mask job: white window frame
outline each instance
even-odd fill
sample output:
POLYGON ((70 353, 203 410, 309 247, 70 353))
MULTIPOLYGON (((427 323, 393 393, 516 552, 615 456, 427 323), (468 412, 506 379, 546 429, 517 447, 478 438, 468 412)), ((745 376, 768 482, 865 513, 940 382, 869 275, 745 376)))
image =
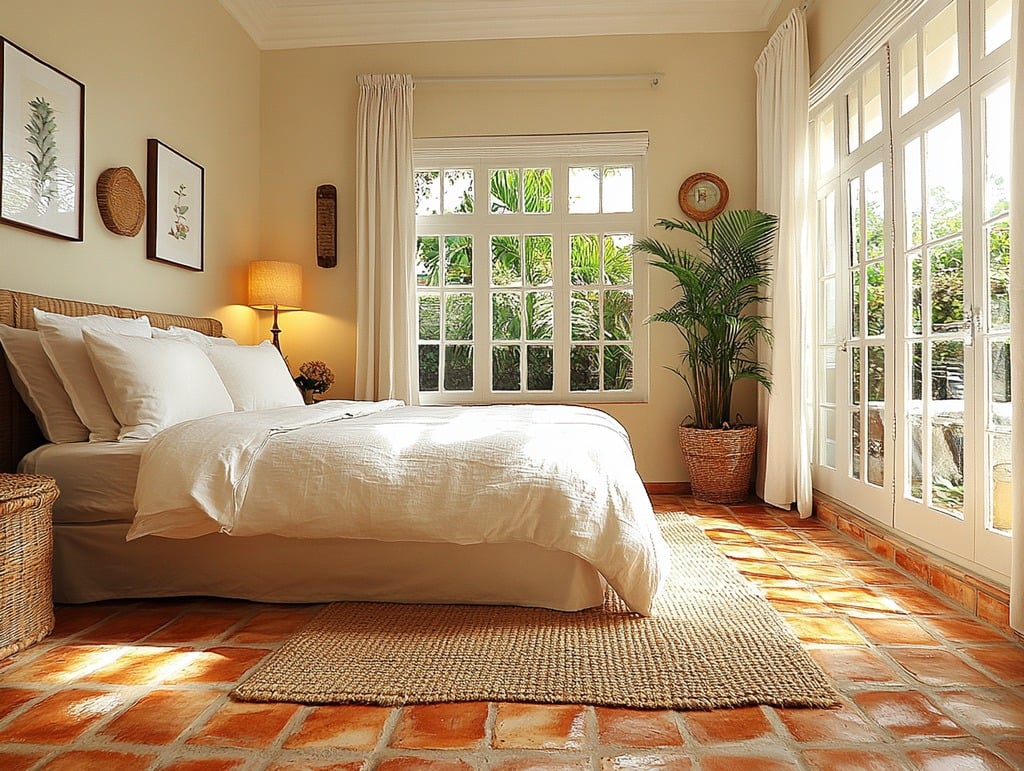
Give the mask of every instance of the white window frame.
MULTIPOLYGON (((650 312, 647 261, 634 256, 632 285, 607 285, 607 289, 627 289, 633 292, 632 346, 633 350, 632 389, 570 391, 568 362, 570 349, 569 293, 576 289, 587 292, 590 288, 570 285, 569 239, 572 234, 632 234, 634 242, 645 237, 647 228, 646 131, 603 134, 426 138, 414 140, 414 167, 416 171, 440 169, 474 169, 474 213, 417 215, 416 236, 470 235, 474 238, 472 286, 448 288, 474 295, 473 391, 444 391, 444 371, 440 371, 438 391, 419 391, 422 404, 513 403, 647 403, 649 396, 649 336, 645 320, 650 312), (550 234, 553 238, 553 291, 555 311, 554 353, 555 373, 552 391, 526 390, 525 358, 521 391, 492 391, 491 346, 503 343, 491 338, 491 297, 489 239, 493 235, 518 235, 550 234), (633 212, 582 214, 568 212, 568 167, 626 165, 633 167, 633 212), (488 207, 489 170, 505 168, 552 168, 552 213, 491 214, 488 207)), ((597 341, 592 344, 601 348, 619 341, 597 341)), ((438 345, 445 346, 443 327, 438 345)), ((422 288, 431 294, 439 288, 422 288)))

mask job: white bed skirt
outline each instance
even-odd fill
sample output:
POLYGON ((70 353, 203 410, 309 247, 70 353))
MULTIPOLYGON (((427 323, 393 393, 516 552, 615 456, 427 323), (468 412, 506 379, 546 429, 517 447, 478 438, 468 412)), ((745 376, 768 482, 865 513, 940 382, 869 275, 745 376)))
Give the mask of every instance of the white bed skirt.
POLYGON ((126 543, 127 522, 55 525, 54 529, 54 600, 61 603, 80 603, 111 599, 186 596, 212 596, 270 602, 302 603, 347 600, 438 603, 505 604, 574 611, 602 604, 606 582, 592 566, 576 556, 527 544, 456 544, 327 539, 293 539, 274 536, 235 537, 219 534, 181 540, 148 536, 126 543))

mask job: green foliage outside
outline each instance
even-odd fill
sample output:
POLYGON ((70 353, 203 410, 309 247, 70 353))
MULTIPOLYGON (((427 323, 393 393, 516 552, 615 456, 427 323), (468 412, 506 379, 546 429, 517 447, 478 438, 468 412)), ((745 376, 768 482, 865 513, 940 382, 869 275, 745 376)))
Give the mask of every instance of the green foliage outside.
MULTIPOLYGON (((965 318, 963 238, 957 236, 927 252, 910 256, 910 320, 912 333, 921 334, 924 321, 923 272, 927 261, 930 296, 930 325, 933 332, 947 332, 959 329, 965 318)), ((938 400, 960 398, 957 390, 964 367, 964 349, 962 341, 933 342, 930 383, 923 382, 923 346, 914 345, 911 352, 912 398, 922 399, 922 388, 928 388, 931 398, 938 400)), ((1004 220, 991 228, 988 234, 987 253, 978 256, 979 263, 987 257, 989 273, 990 328, 1009 328, 1010 225, 1004 220)), ((944 446, 935 448, 936 452, 949 454, 957 472, 951 478, 937 477, 932 480, 933 502, 950 510, 962 511, 964 496, 963 461, 963 422, 943 427, 944 446)), ((963 205, 941 188, 933 191, 929 228, 932 238, 954 236, 963 232, 963 205)), ((865 310, 869 335, 884 335, 885 272, 882 263, 871 263, 865 269, 868 287, 865 310)), ((882 346, 869 346, 866 361, 866 399, 877 402, 884 402, 885 362, 882 346)), ((994 400, 1009 401, 1009 345, 1000 342, 993 348, 994 400)), ((873 243, 884 249, 884 220, 878 207, 869 205, 864 213, 869 256, 873 253, 873 243)), ((908 224, 913 238, 921 240, 922 217, 916 212, 908 224)), ((852 385, 856 394, 860 387, 859 355, 853 359, 852 385)), ((1009 211, 1009 201, 1001 200, 990 214, 996 216, 1009 211)), ((859 296, 855 272, 853 311, 859 315, 859 296)), ((918 481, 910 492, 918 498, 923 493, 918 481)), ((880 449, 885 437, 869 437, 880 449)), ((996 188, 1004 188, 1003 180, 994 180, 996 188)), ((976 268, 976 275, 983 275, 980 263, 976 268)), ((854 331, 858 319, 852 319, 854 331)))
MULTIPOLYGON (((931 309, 931 329, 935 332, 953 331, 965 320, 964 295, 964 259, 962 238, 956 238, 931 249, 928 255, 931 309)), ((990 281, 991 327, 1009 327, 1009 272, 1010 268, 1009 225, 1004 221, 992 227, 989 235, 988 252, 990 281)), ((866 308, 869 335, 884 335, 885 272, 881 262, 866 266, 868 289, 866 308)), ((932 222, 931 230, 934 235, 950 235, 963 232, 962 206, 941 189, 935 195, 936 206, 930 214, 932 222)), ((920 335, 922 323, 923 295, 922 256, 911 256, 910 272, 911 284, 911 325, 914 332, 920 335)), ((933 351, 933 366, 962 366, 962 350, 959 343, 937 343, 933 351)), ((877 207, 869 206, 866 213, 866 227, 869 243, 875 239, 884 245, 884 222, 877 207)), ((879 384, 877 390, 868 392, 868 399, 881 401, 884 397, 881 388, 885 375, 883 369, 876 372, 869 371, 869 382, 879 384)), ((911 221, 911 232, 921 235, 921 218, 918 213, 911 221)), ((1008 202, 1001 201, 993 215, 1008 211, 1008 202)), ((920 356, 916 355, 912 365, 920 372, 920 356)), ((854 291, 854 309, 857 313, 859 295, 854 291)))
MULTIPOLYGON (((523 379, 528 390, 552 390, 554 382, 553 342, 555 334, 555 309, 552 289, 553 243, 551 235, 492 235, 489 244, 474 245, 490 249, 490 276, 473 276, 473 240, 463 235, 421 236, 417 240, 418 286, 455 288, 489 280, 495 289, 489 293, 492 319, 491 339, 496 345, 491 356, 491 385, 495 391, 519 391, 523 379)), ((573 391, 629 389, 632 385, 633 348, 632 344, 633 290, 597 289, 601 285, 632 285, 632 257, 630 240, 584 234, 572 236, 570 243, 570 336, 573 342, 570 354, 570 386, 573 391), (620 341, 624 344, 603 346, 603 380, 600 341, 620 341)), ((490 355, 484 346, 474 346, 473 296, 469 292, 446 296, 444 333, 447 344, 442 386, 447 390, 473 390, 473 355, 490 355)), ((505 169, 492 172, 489 182, 489 211, 493 214, 520 212, 543 214, 551 211, 551 169, 505 169)), ((439 390, 441 311, 438 295, 422 294, 418 297, 420 341, 438 340, 438 344, 420 343, 420 391, 439 390)), ((417 196, 425 195, 437 172, 417 173, 417 196)), ((454 211, 465 214, 473 211, 473 198, 466 195, 454 211)))

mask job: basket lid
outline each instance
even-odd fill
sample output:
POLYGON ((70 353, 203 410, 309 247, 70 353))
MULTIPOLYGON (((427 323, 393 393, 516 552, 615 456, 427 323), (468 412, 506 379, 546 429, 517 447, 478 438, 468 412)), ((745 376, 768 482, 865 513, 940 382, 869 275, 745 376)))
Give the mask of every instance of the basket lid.
POLYGON ((145 198, 140 184, 131 169, 127 167, 115 167, 103 171, 97 181, 97 202, 102 221, 108 229, 118 235, 133 236, 139 233, 145 218, 145 198))
POLYGON ((0 473, 0 501, 9 501, 34 495, 40 495, 56 491, 55 479, 49 476, 28 474, 14 474, 0 473))

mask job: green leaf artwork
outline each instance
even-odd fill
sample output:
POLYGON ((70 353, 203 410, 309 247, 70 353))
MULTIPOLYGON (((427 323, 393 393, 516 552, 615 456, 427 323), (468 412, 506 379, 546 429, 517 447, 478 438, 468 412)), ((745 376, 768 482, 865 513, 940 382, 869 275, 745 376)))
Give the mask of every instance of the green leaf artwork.
POLYGON ((56 194, 57 145, 55 136, 58 130, 55 111, 46 99, 38 96, 27 103, 30 109, 30 120, 24 127, 28 133, 26 138, 32 149, 28 151, 32 161, 33 190, 40 215, 46 212, 56 194))
POLYGON ((189 232, 189 227, 186 216, 189 206, 183 202, 187 195, 187 187, 184 183, 179 185, 177 189, 173 191, 178 200, 172 208, 175 218, 168 233, 173 238, 183 241, 187 239, 189 232))

